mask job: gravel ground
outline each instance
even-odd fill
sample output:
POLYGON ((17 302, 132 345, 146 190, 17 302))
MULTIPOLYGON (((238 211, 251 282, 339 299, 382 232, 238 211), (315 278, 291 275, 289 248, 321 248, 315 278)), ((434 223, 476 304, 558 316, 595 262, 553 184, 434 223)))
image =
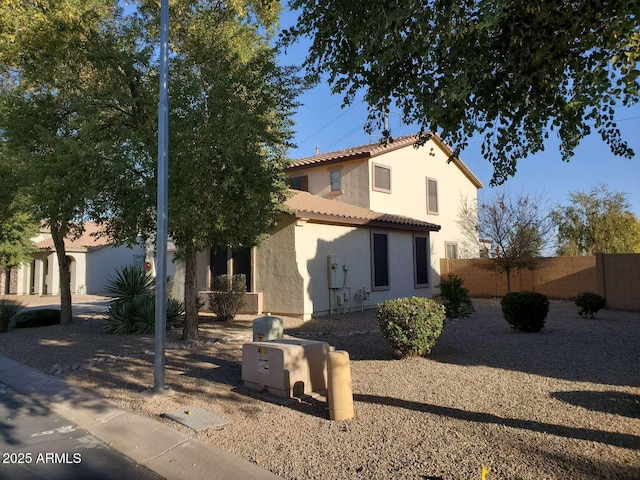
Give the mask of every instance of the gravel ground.
POLYGON ((475 299, 476 312, 471 318, 449 321, 429 357, 394 360, 377 329, 372 310, 306 321, 285 317, 285 334, 323 340, 350 353, 356 419, 342 422, 330 421, 323 397, 291 406, 276 405, 250 395, 241 382, 241 345, 250 339, 253 316, 241 316, 230 325, 207 321, 201 324, 201 343, 184 345, 175 330, 167 334, 167 385, 177 392, 175 396, 149 399, 139 394, 153 384, 153 336, 111 336, 100 333, 103 316, 80 314, 73 325, 17 330, 0 335, 0 354, 61 377, 78 386, 94 389, 122 406, 144 413, 192 436, 243 457, 287 479, 480 479, 482 463, 489 469, 488 480, 595 479, 640 479, 640 313, 601 311, 595 320, 581 320, 571 302, 553 301, 544 331, 536 334, 513 333, 502 318, 497 301, 475 299), (188 406, 199 406, 222 416, 230 423, 221 430, 194 431, 160 417, 162 413, 188 406))

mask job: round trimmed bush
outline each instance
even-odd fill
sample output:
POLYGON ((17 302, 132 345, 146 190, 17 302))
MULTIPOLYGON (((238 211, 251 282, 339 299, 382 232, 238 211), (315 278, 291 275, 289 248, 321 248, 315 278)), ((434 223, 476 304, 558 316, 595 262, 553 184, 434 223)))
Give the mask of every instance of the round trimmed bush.
POLYGON ((589 292, 584 292, 577 295, 575 299, 575 303, 578 308, 578 314, 584 318, 589 319, 594 317, 599 310, 603 309, 606 305, 606 301, 604 297, 595 293, 589 292))
POLYGON ((526 291, 524 292, 512 292, 505 295, 501 302, 502 312, 505 319, 510 325, 513 330, 524 332, 539 332, 544 326, 550 303, 548 299, 545 295, 539 293, 526 291))
POLYGON ((416 355, 427 355, 431 350, 443 329, 443 323, 446 315, 444 306, 434 300, 422 297, 413 297, 388 300, 377 305, 376 320, 382 334, 399 358, 416 355))
POLYGON ((14 328, 33 328, 57 325, 60 325, 60 317, 61 313, 59 309, 54 309, 45 308, 41 309, 31 309, 21 313, 14 318, 14 328))
POLYGON ((447 317, 451 319, 469 317, 474 313, 475 309, 469 295, 469 290, 463 286, 463 279, 457 275, 449 274, 447 280, 442 280, 439 286, 441 292, 442 302, 445 307, 447 317))

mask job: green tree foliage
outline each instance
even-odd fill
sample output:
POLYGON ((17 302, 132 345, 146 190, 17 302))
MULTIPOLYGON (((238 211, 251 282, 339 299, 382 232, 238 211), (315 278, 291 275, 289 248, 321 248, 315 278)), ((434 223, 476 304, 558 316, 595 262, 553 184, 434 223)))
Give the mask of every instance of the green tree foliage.
MULTIPOLYGON (((287 164, 286 153, 292 134, 290 116, 299 85, 291 70, 277 65, 270 38, 279 10, 277 1, 235 1, 215 3, 183 0, 172 4, 170 11, 170 30, 171 52, 169 66, 169 157, 168 228, 170 238, 177 248, 177 256, 185 265, 185 325, 183 335, 185 339, 196 339, 198 335, 196 264, 197 253, 211 248, 250 247, 257 244, 275 224, 287 191, 282 169, 287 164)), ((138 122, 114 135, 125 163, 113 162, 115 171, 107 176, 109 182, 100 201, 102 210, 113 214, 107 225, 109 235, 120 241, 133 241, 140 233, 152 239, 155 226, 155 177, 156 141, 149 141, 149 132, 155 132, 158 118, 144 113, 157 97, 157 58, 151 52, 129 47, 124 62, 133 73, 129 76, 139 87, 126 92, 124 97, 133 109, 142 104, 138 122)), ((127 32, 135 45, 146 45, 156 41, 159 12, 154 2, 135 2, 136 15, 120 15, 117 30, 127 32)))
MULTIPOLYGON (((83 220, 90 218, 104 222, 107 236, 118 242, 134 244, 141 238, 152 238, 155 230, 157 127, 159 9, 156 0, 130 1, 126 10, 115 0, 21 2, 11 0, 0 9, 0 57, 2 88, 2 111, 0 128, 22 174, 24 191, 30 196, 37 217, 49 222, 60 262, 63 322, 71 319, 69 282, 63 238, 81 232, 83 220)), ((169 233, 185 266, 186 339, 198 338, 195 283, 196 253, 214 246, 252 246, 273 226, 286 192, 282 169, 292 133, 290 115, 299 84, 290 70, 278 67, 270 41, 280 7, 276 0, 230 0, 223 2, 180 0, 171 3, 169 202, 169 233)))
POLYGON ((0 151, 0 270, 13 268, 30 259, 30 254, 33 250, 34 245, 31 239, 37 232, 37 223, 31 214, 29 206, 24 197, 19 194, 16 184, 15 172, 11 167, 11 163, 0 151))
POLYGON ((628 157, 634 154, 623 140, 614 122, 614 107, 621 104, 627 106, 638 102, 640 81, 640 28, 638 22, 639 0, 583 0, 568 2, 559 0, 526 2, 473 0, 461 1, 442 0, 390 2, 315 0, 291 0, 291 7, 300 13, 295 26, 284 32, 284 43, 289 44, 301 37, 308 37, 313 41, 305 64, 312 75, 327 73, 334 92, 344 94, 344 104, 352 103, 358 89, 364 89, 364 99, 369 104, 368 132, 381 128, 384 111, 393 106, 402 110, 405 122, 420 124, 422 138, 427 139, 429 131, 437 132, 450 144, 462 150, 474 134, 483 135, 482 153, 494 166, 493 184, 500 184, 516 172, 516 160, 542 150, 550 130, 558 136, 563 160, 568 160, 581 139, 595 129, 615 154, 628 157))
POLYGON ((506 190, 496 192, 495 196, 485 201, 478 201, 478 205, 463 201, 459 212, 458 223, 468 243, 477 245, 476 252, 485 247, 486 243, 491 243, 486 264, 487 268, 506 273, 508 291, 511 291, 510 275, 512 271, 525 268, 530 269, 537 268, 541 253, 553 228, 553 223, 541 197, 522 194, 515 198, 510 196, 506 190))
POLYGON ((103 174, 99 139, 100 135, 101 105, 96 94, 103 79, 91 62, 93 39, 101 35, 104 16, 111 12, 114 2, 108 0, 23 2, 10 0, 0 6, 0 128, 4 149, 18 180, 15 187, 28 200, 35 218, 44 220, 50 228, 59 264, 61 293, 61 324, 72 322, 69 264, 63 239, 81 234, 83 222, 92 208, 92 202, 103 174))
POLYGON ((606 185, 601 184, 593 188, 588 192, 570 192, 568 205, 560 205, 553 209, 552 214, 558 230, 557 251, 558 255, 592 255, 597 252, 608 253, 640 253, 640 221, 630 210, 630 205, 625 194, 609 190, 606 185))

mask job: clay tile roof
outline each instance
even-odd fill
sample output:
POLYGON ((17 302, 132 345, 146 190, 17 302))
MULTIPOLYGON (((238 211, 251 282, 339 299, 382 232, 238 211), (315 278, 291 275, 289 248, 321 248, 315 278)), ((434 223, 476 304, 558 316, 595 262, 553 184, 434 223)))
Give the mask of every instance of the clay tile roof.
MULTIPOLYGON (((85 229, 82 235, 76 239, 65 239, 65 249, 91 248, 100 247, 110 244, 109 240, 105 237, 99 237, 93 236, 102 230, 102 227, 94 223, 85 223, 84 226, 85 229)), ((48 249, 52 250, 56 248, 53 241, 50 237, 36 243, 36 247, 43 250, 48 249)))
MULTIPOLYGON (((396 138, 391 142, 385 145, 378 142, 352 147, 342 150, 325 153, 303 158, 293 161, 286 170, 291 171, 299 170, 311 166, 365 158, 371 158, 402 148, 409 146, 414 145, 419 138, 419 135, 409 135, 396 138)), ((483 184, 471 171, 465 163, 459 157, 454 157, 453 162, 477 188, 482 188, 483 184)), ((449 157, 453 157, 454 153, 450 146, 443 141, 438 134, 432 133, 431 140, 449 157)))
POLYGON ((397 138, 395 138, 393 142, 383 145, 378 142, 352 147, 342 150, 325 153, 303 158, 293 161, 289 168, 299 168, 304 166, 320 164, 338 160, 345 160, 368 157, 372 157, 414 144, 418 138, 416 135, 410 135, 397 138))
POLYGON ((352 225, 364 225, 393 228, 415 230, 438 231, 442 228, 438 225, 404 216, 380 213, 361 207, 334 200, 329 200, 307 192, 290 190, 294 194, 285 203, 291 214, 299 218, 306 218, 330 223, 352 225))

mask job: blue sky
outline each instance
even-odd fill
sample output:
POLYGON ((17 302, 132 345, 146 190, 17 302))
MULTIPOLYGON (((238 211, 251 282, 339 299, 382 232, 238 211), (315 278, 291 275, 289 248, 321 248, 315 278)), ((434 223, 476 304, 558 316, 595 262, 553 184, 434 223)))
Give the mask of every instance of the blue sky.
MULTIPOLYGON (((544 152, 519 160, 517 174, 503 185, 515 194, 523 193, 543 196, 551 205, 568 203, 568 194, 573 191, 587 191, 600 183, 607 184, 611 190, 626 193, 633 212, 640 218, 640 105, 629 108, 620 107, 616 112, 616 121, 623 135, 636 154, 631 160, 613 155, 597 133, 583 139, 570 163, 563 162, 552 132, 544 152)), ((289 152, 293 159, 315 154, 316 145, 322 153, 377 141, 365 133, 363 127, 367 114, 365 103, 356 103, 350 107, 342 108, 342 95, 331 95, 329 85, 325 82, 306 92, 300 99, 302 104, 294 117, 296 133, 294 141, 298 147, 289 152)), ((460 153, 463 160, 485 186, 479 195, 492 195, 493 188, 489 187, 493 167, 480 154, 480 139, 472 139, 471 144, 460 153)), ((281 57, 282 64, 300 64, 304 60, 307 44, 301 43, 291 47, 281 57)), ((390 113, 389 122, 394 137, 414 133, 418 130, 410 125, 401 125, 399 116, 390 113)), ((281 20, 281 28, 287 28, 296 18, 291 12, 285 11, 281 20)))

